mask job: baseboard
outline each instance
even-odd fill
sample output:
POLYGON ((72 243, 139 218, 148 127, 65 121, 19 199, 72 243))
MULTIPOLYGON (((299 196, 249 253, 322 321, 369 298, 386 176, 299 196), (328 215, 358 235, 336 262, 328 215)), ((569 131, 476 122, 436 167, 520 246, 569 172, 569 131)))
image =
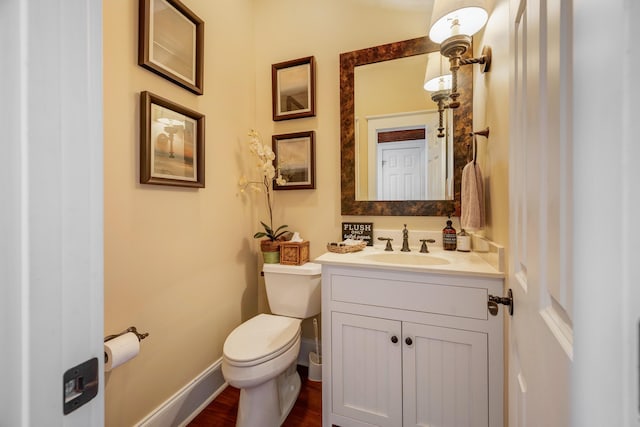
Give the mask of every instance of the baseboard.
POLYGON ((135 425, 137 427, 184 427, 228 386, 221 372, 221 367, 222 359, 219 359, 210 366, 180 390, 164 402, 149 414, 145 418, 135 425))
MULTIPOLYGON (((309 365, 309 355, 308 357, 309 352, 316 352, 315 345, 315 339, 309 338, 301 338, 301 346, 297 364, 308 367, 309 365)), ((321 351, 321 345, 320 347, 320 353, 321 351)))

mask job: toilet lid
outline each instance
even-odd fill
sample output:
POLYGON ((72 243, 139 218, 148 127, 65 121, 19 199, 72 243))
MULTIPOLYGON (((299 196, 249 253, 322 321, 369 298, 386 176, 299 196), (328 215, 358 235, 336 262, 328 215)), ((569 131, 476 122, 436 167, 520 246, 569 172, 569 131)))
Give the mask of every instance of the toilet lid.
POLYGON ((300 319, 266 314, 259 314, 234 329, 225 341, 223 348, 224 357, 229 361, 245 365, 256 364, 275 357, 288 349, 300 335, 300 319))

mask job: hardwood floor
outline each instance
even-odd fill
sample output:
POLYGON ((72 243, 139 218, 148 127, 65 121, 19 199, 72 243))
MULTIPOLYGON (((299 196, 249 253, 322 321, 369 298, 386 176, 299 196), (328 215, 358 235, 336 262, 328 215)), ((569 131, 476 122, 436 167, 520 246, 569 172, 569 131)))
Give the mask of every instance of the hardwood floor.
MULTIPOLYGON (((284 423, 282 427, 320 427, 322 423, 322 382, 308 381, 308 372, 306 367, 298 365, 298 370, 302 382, 300 394, 293 408, 284 423)), ((235 426, 239 395, 239 390, 229 385, 221 394, 188 424, 189 427, 231 427, 235 426)))

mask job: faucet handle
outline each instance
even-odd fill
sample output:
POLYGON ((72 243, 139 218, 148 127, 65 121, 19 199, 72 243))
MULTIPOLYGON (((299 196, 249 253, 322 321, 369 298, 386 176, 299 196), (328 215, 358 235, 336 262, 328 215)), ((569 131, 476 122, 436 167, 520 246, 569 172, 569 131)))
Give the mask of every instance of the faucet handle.
POLYGON ((381 237, 378 237, 378 240, 387 242, 384 250, 387 251, 393 251, 393 249, 390 242, 394 239, 391 238, 381 237))
POLYGON ((433 239, 420 239, 420 242, 422 242, 420 253, 429 253, 426 242, 427 243, 435 243, 435 240, 433 239))

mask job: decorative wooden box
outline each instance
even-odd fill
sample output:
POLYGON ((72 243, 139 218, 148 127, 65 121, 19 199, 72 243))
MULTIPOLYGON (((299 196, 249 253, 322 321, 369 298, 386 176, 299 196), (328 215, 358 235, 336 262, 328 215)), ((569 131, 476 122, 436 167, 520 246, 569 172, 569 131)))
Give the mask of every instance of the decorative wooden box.
POLYGON ((287 265, 301 265, 309 261, 309 241, 305 241, 301 242, 282 242, 280 245, 280 263, 287 265))

